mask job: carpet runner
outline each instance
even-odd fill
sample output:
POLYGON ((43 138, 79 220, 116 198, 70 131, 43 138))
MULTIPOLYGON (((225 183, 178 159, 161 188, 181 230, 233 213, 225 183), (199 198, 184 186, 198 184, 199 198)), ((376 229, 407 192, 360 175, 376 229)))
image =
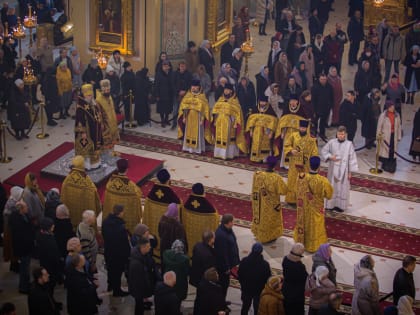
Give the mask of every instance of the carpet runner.
MULTIPOLYGON (((210 163, 253 171, 263 169, 262 164, 251 162, 248 157, 239 157, 232 161, 226 161, 214 158, 212 152, 207 152, 201 155, 193 154, 181 151, 182 144, 180 140, 133 131, 126 131, 121 137, 120 145, 138 149, 160 153, 178 157, 192 159, 204 162, 210 163)), ((354 173, 351 180, 351 189, 355 191, 404 200, 420 203, 420 184, 418 184, 390 179, 359 173, 354 173)), ((287 171, 280 169, 277 165, 277 169, 282 176, 287 177, 287 171)), ((322 168, 321 173, 326 175, 326 168, 322 168)))
MULTIPOLYGON (((381 223, 377 221, 357 218, 353 221, 351 216, 337 216, 334 214, 327 213, 326 222, 327 233, 331 244, 335 246, 391 258, 396 259, 401 259, 404 255, 409 254, 416 257, 419 264, 420 262, 420 230, 414 228, 406 229, 398 229, 397 225, 381 223)), ((229 192, 220 189, 206 188, 206 196, 221 214, 228 213, 232 213, 236 219, 236 224, 250 228, 252 217, 252 209, 249 195, 229 192)), ((283 216, 284 232, 285 236, 292 237, 294 227, 296 220, 296 211, 288 207, 283 204, 283 216)), ((186 200, 191 191, 191 184, 177 181, 171 181, 174 190, 182 200, 186 200)), ((153 181, 149 181, 142 186, 143 195, 146 197, 153 185, 153 181)))

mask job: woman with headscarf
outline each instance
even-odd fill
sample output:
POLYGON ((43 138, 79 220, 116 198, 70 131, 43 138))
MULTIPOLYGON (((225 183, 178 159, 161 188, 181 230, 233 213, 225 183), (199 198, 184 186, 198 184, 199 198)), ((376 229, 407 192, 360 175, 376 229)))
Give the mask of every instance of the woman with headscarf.
POLYGON ((184 244, 184 240, 177 239, 171 244, 170 248, 164 251, 162 256, 163 266, 162 274, 163 274, 169 271, 174 271, 176 275, 176 283, 174 287, 177 297, 182 301, 187 297, 188 285, 189 263, 189 258, 186 254, 186 250, 184 244))
POLYGON ((309 75, 307 71, 305 63, 301 60, 294 68, 291 73, 291 75, 295 77, 296 82, 301 88, 302 90, 306 90, 311 88, 309 85, 310 80, 309 75))
POLYGON ((405 295, 400 298, 398 302, 398 315, 413 315, 415 314, 413 310, 413 299, 411 296, 405 295))
POLYGON ((281 53, 280 42, 275 40, 274 40, 271 45, 271 49, 268 55, 267 66, 269 67, 270 73, 269 71, 270 80, 273 81, 274 81, 274 71, 275 65, 279 59, 280 53, 281 53))
POLYGON ((240 79, 240 80, 237 87, 237 95, 243 114, 244 119, 246 120, 248 116, 256 107, 256 94, 254 84, 250 81, 248 77, 244 76, 240 79))
POLYGON ((298 61, 306 63, 305 64, 305 68, 307 72, 308 82, 308 90, 312 87, 315 74, 315 62, 314 58, 312 45, 307 45, 304 50, 301 54, 298 61))
POLYGON ((10 190, 10 195, 8 199, 4 208, 3 215, 4 224, 3 247, 3 253, 4 261, 6 262, 10 261, 10 271, 19 272, 19 265, 18 258, 13 255, 12 238, 9 224, 9 220, 10 216, 13 212, 18 211, 16 207, 16 203, 22 199, 24 189, 18 186, 13 186, 10 190))
POLYGON ((205 69, 204 65, 200 64, 197 69, 197 73, 194 73, 193 75, 193 79, 197 79, 200 80, 200 84, 203 92, 206 96, 207 100, 209 100, 212 84, 210 76, 206 73, 206 69, 205 69))
POLYGON ((332 111, 331 122, 331 126, 333 127, 337 127, 339 123, 339 115, 340 105, 343 99, 343 91, 341 78, 338 73, 337 68, 333 66, 332 65, 329 69, 327 78, 328 82, 331 86, 333 91, 333 99, 334 101, 332 111))
POLYGON ((31 121, 29 109, 29 98, 25 90, 24 83, 22 79, 16 79, 12 87, 8 104, 8 111, 7 115, 11 123, 11 127, 15 132, 15 136, 18 141, 24 138, 29 138, 29 136, 25 134, 25 129, 29 129, 31 121))
POLYGON ((53 188, 48 191, 46 195, 45 208, 45 216, 55 220, 56 216, 56 209, 58 205, 62 203, 60 199, 60 194, 58 189, 57 188, 53 188))
POLYGON ((60 62, 57 68, 56 77, 58 89, 58 94, 60 98, 60 119, 65 119, 66 117, 70 117, 68 110, 71 104, 72 100, 72 81, 71 72, 67 65, 66 59, 60 62))
POLYGON ((243 54, 240 48, 235 48, 232 53, 232 57, 231 66, 236 72, 238 76, 240 75, 242 64, 243 58, 243 54))
POLYGON ((321 245, 320 246, 316 253, 312 256, 313 263, 312 268, 312 272, 314 272, 318 266, 323 266, 327 267, 329 272, 328 277, 336 286, 336 276, 337 270, 334 263, 332 259, 332 249, 330 243, 326 243, 321 245))
MULTIPOLYGON (((398 74, 393 74, 390 79, 388 83, 385 82, 381 87, 381 91, 383 95, 386 95, 386 99, 391 101, 394 102, 396 111, 399 113, 401 120, 402 118, 402 103, 404 102, 405 98, 405 87, 400 83, 398 74)), ((410 98, 408 95, 407 99, 407 104, 409 104, 410 98)), ((407 94, 409 95, 410 93, 407 94)))
POLYGON ((286 53, 282 52, 281 52, 279 56, 279 59, 274 68, 274 82, 278 84, 280 89, 280 92, 283 93, 287 84, 288 78, 288 77, 292 71, 292 67, 289 61, 288 60, 286 53))
POLYGON ((134 118, 138 123, 139 126, 142 126, 150 122, 150 116, 149 97, 151 96, 151 92, 152 86, 148 76, 148 68, 145 67, 135 73, 135 92, 134 99, 135 105, 134 114, 134 118))
POLYGON ((369 61, 366 60, 362 62, 362 66, 357 70, 354 81, 354 91, 356 92, 357 100, 360 104, 362 102, 364 98, 371 90, 371 89, 375 87, 374 84, 374 79, 371 71, 370 70, 370 65, 369 61))
POLYGON ((381 315, 379 305, 379 287, 378 282, 374 268, 375 263, 373 259, 370 255, 365 255, 354 268, 354 288, 355 290, 352 299, 352 315, 381 315))
POLYGON ((154 247, 155 249, 157 245, 157 241, 155 237, 150 233, 148 225, 142 224, 141 223, 136 226, 132 235, 130 241, 132 247, 138 246, 138 243, 141 238, 144 238, 149 239, 151 248, 151 252, 152 254, 154 247))
POLYGON ((361 112, 362 130, 361 134, 365 139, 365 144, 367 149, 371 149, 372 147, 376 147, 375 143, 378 119, 381 113, 380 97, 380 93, 379 89, 374 88, 364 99, 361 108, 361 112))
POLYGON ((257 99, 260 99, 260 97, 264 96, 266 89, 270 86, 271 82, 269 76, 269 67, 267 66, 262 66, 260 67, 260 71, 259 73, 255 75, 256 81, 256 91, 257 99))
POLYGON ((286 315, 285 310, 283 305, 284 303, 284 298, 282 293, 283 281, 283 276, 277 275, 279 276, 273 276, 269 278, 261 294, 260 298, 260 302, 258 310, 258 315, 286 315))
POLYGON ((305 250, 304 245, 300 243, 293 244, 293 246, 289 254, 284 257, 282 264, 284 280, 282 291, 284 298, 284 308, 286 314, 301 315, 305 315, 305 285, 308 274, 306 270, 305 266, 302 262, 303 254, 305 250))
POLYGON ((228 81, 226 82, 232 84, 235 88, 238 81, 238 74, 235 69, 233 69, 229 63, 224 63, 221 67, 219 73, 218 72, 217 82, 219 82, 219 80, 221 77, 225 77, 228 81))
POLYGON ((28 207, 28 213, 33 225, 38 226, 42 217, 44 217, 45 198, 42 191, 38 185, 37 179, 34 173, 28 172, 25 177, 25 186, 23 194, 23 199, 26 203, 28 207))
POLYGON ((280 89, 278 84, 277 83, 273 83, 266 89, 265 94, 268 98, 268 102, 271 106, 276 114, 276 115, 279 119, 282 115, 284 106, 284 100, 280 93, 280 89))
POLYGON ((332 281, 328 278, 329 272, 326 266, 319 265, 315 270, 307 279, 306 284, 306 291, 310 292, 309 311, 308 315, 316 315, 321 307, 322 306, 328 303, 329 297, 330 294, 336 291, 336 287, 332 281))
POLYGON ((406 57, 403 63, 406 67, 406 71, 404 84, 407 90, 407 99, 406 104, 414 104, 414 98, 415 94, 420 88, 420 46, 414 44, 410 49, 410 53, 406 57))
POLYGON ((179 211, 177 203, 171 203, 168 207, 167 211, 161 218, 158 225, 158 232, 160 240, 160 253, 162 258, 165 250, 170 249, 172 245, 175 240, 182 240, 186 246, 187 240, 184 226, 179 222, 179 211))
POLYGON ((61 257, 65 259, 67 252, 67 243, 69 239, 76 236, 72 225, 70 217, 69 210, 65 204, 61 204, 56 207, 55 218, 54 222, 55 224, 54 235, 61 257))
POLYGON ((200 64, 203 64, 205 68, 207 73, 210 76, 212 83, 214 79, 213 67, 214 69, 215 61, 214 56, 212 51, 211 48, 211 44, 209 40, 203 40, 200 46, 199 51, 199 60, 200 64))

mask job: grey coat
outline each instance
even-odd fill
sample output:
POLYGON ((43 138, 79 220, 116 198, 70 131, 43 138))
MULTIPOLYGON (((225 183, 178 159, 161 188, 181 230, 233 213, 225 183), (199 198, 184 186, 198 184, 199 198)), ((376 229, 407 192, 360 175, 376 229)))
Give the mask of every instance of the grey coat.
POLYGON ((382 52, 385 60, 399 61, 402 60, 405 56, 405 42, 403 36, 399 34, 396 37, 392 34, 387 34, 383 42, 382 48, 382 52))
POLYGON ((256 20, 259 24, 263 24, 265 19, 266 10, 267 9, 271 12, 273 9, 273 0, 268 0, 268 7, 266 8, 266 0, 256 0, 256 20))
POLYGON ((367 268, 361 267, 359 262, 359 264, 355 265, 354 272, 354 285, 355 291, 353 295, 352 304, 352 308, 351 315, 377 315, 381 314, 379 307, 379 290, 378 281, 376 275, 374 271, 367 268))
MULTIPOLYGON (((384 158, 389 158, 389 151, 388 146, 383 142, 386 141, 389 146, 391 137, 391 122, 387 115, 387 110, 381 113, 378 119, 377 131, 377 135, 382 134, 383 136, 383 140, 380 145, 379 157, 380 156, 384 158)), ((401 139, 402 136, 401 131, 401 120, 399 114, 395 110, 394 140, 394 152, 396 152, 398 143, 401 139)), ((396 154, 394 154, 394 158, 396 158, 396 154)))

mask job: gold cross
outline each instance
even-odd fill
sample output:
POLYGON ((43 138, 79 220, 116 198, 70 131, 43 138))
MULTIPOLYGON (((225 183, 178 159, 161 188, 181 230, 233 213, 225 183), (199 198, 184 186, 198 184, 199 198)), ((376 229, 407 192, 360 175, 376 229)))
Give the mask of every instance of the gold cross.
POLYGON ((196 209, 200 206, 200 203, 195 199, 192 203, 191 201, 191 205, 196 209))
POLYGON ((164 194, 160 189, 156 191, 155 194, 158 198, 159 199, 161 199, 164 195, 164 194))

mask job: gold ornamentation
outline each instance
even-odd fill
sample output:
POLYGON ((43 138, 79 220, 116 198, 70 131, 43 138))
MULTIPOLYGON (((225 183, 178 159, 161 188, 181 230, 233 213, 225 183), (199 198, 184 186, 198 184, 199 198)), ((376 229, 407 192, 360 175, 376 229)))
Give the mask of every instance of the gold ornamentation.
POLYGON ((217 0, 206 0, 206 38, 212 43, 212 47, 217 50, 222 44, 228 40, 231 31, 232 17, 233 16, 232 9, 232 0, 221 1, 217 0), (219 5, 225 3, 225 8, 220 8, 219 5), (218 13, 224 13, 225 17, 218 16, 218 13))

